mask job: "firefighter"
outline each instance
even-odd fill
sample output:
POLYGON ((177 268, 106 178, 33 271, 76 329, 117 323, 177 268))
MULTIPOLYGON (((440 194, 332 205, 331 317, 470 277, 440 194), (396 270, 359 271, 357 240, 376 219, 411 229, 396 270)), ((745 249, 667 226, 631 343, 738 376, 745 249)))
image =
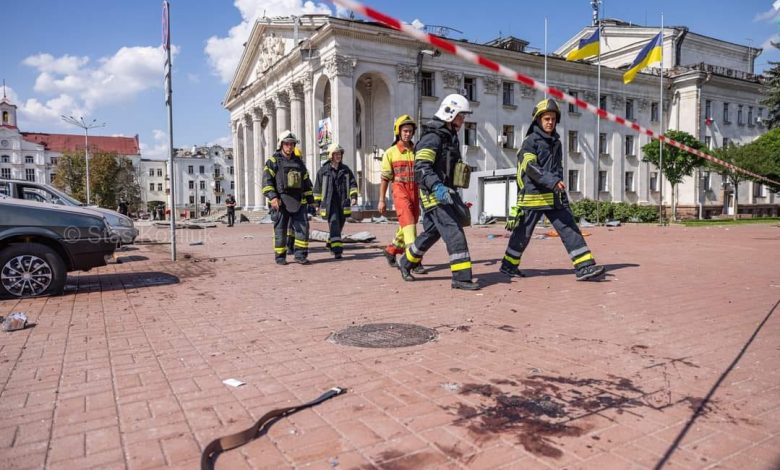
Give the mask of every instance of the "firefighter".
POLYGON ((463 123, 466 115, 471 113, 469 102, 463 95, 451 94, 444 98, 432 121, 428 122, 425 130, 415 147, 415 180, 418 185, 423 209, 423 232, 406 248, 404 256, 397 261, 404 281, 415 281, 411 273, 414 267, 418 266, 423 256, 439 238, 443 238, 448 252, 452 277, 451 287, 455 289, 477 290, 481 287, 472 278, 472 264, 464 231, 462 226, 466 223, 460 210, 462 203, 456 189, 462 187, 467 187, 469 181, 463 175, 467 174, 466 165, 462 160, 457 134, 463 123))
POLYGON ((518 159, 517 177, 518 193, 513 226, 508 246, 499 271, 511 277, 523 277, 518 267, 523 253, 531 238, 534 228, 542 216, 546 216, 558 233, 572 261, 577 281, 594 280, 603 275, 606 268, 597 265, 575 221, 570 209, 563 177, 562 145, 555 127, 562 117, 557 103, 551 99, 545 99, 536 104, 532 114, 532 123, 517 155, 518 159))
MULTIPOLYGON (((286 244, 288 253, 294 253, 294 246, 295 237, 293 228, 292 219, 288 222, 287 231, 287 242, 286 244)), ((302 154, 300 148, 296 145, 294 149, 293 153, 296 158, 301 158, 302 154)), ((300 203, 306 204, 306 199, 304 196, 300 203)), ((313 207, 310 206, 308 213, 312 213, 313 207)), ((307 218, 308 221, 308 215, 307 218)))
MULTIPOLYGON (((386 194, 388 186, 392 183, 392 192, 393 202, 400 226, 392 242, 382 251, 390 267, 397 267, 396 255, 403 254, 406 247, 412 244, 416 237, 416 224, 420 215, 419 190, 418 186, 414 179, 414 145, 412 140, 417 128, 417 124, 410 115, 402 115, 395 120, 393 128, 394 138, 393 145, 385 151, 381 164, 381 180, 378 210, 383 216, 386 212, 386 194)), ((420 262, 412 271, 418 274, 425 274, 426 270, 420 262)))
POLYGON ((285 130, 280 134, 277 150, 265 163, 264 172, 264 178, 262 191, 269 202, 271 216, 274 223, 274 247, 276 263, 280 265, 287 265, 286 256, 288 250, 286 244, 288 223, 292 223, 294 234, 294 261, 301 264, 309 264, 308 255, 308 243, 309 227, 307 213, 307 204, 314 205, 312 186, 306 167, 302 159, 294 157, 294 149, 299 140, 290 130, 285 130))
POLYGON ((314 199, 320 208, 319 212, 321 217, 327 220, 329 225, 329 233, 328 246, 336 259, 342 259, 343 245, 341 233, 347 217, 351 216, 351 207, 357 203, 358 191, 355 177, 351 169, 342 162, 344 150, 339 144, 334 142, 328 149, 328 159, 321 167, 317 173, 314 189, 314 199))

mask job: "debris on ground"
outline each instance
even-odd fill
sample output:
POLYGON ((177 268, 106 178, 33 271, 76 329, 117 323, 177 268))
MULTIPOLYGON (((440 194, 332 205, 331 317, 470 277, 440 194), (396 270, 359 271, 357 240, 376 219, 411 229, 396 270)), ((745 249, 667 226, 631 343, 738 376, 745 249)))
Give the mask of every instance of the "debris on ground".
POLYGON ((272 219, 270 214, 267 214, 261 218, 257 223, 260 224, 272 224, 274 223, 272 219))
POLYGON ((2 321, 2 329, 8 332, 25 329, 28 325, 28 319, 25 313, 21 312, 12 312, 9 316, 4 318, 0 317, 2 321))
POLYGON ((581 218, 579 224, 580 227, 595 227, 595 224, 591 223, 584 218, 581 218))
POLYGON ((533 239, 537 239, 542 240, 549 238, 547 236, 543 234, 541 234, 533 236, 533 239))
POLYGON ((618 220, 610 220, 605 223, 605 226, 612 227, 617 227, 621 225, 621 222, 618 220))
MULTIPOLYGON (((342 242, 347 243, 367 243, 376 239, 376 236, 369 232, 365 231, 361 231, 354 234, 342 234, 342 242)), ((328 232, 317 230, 310 230, 309 236, 309 240, 314 241, 327 242, 330 236, 328 232)))
POLYGON ((224 384, 234 387, 239 387, 246 384, 245 383, 245 382, 233 378, 229 378, 229 379, 222 380, 224 384))
POLYGON ((254 239, 255 237, 251 235, 245 235, 241 238, 246 239, 254 239))
POLYGON ((189 243, 190 246, 195 246, 202 245, 205 243, 202 241, 197 241, 189 243))
POLYGON ((546 236, 551 237, 559 237, 559 235, 557 231, 553 229, 546 231, 545 234, 546 236))

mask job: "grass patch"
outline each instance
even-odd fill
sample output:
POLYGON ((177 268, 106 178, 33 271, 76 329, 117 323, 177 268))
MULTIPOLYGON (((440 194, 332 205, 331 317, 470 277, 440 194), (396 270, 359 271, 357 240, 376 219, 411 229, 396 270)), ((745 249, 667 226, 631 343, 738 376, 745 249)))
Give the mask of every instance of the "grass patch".
POLYGON ((687 227, 710 226, 733 225, 760 224, 771 224, 780 222, 780 217, 761 217, 759 218, 749 218, 733 220, 734 219, 719 219, 691 220, 683 221, 680 223, 687 227))

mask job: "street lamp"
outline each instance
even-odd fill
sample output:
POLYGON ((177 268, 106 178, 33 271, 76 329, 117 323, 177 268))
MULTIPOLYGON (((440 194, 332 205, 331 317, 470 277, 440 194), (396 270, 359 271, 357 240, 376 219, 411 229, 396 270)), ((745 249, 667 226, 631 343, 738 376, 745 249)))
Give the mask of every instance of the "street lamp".
POLYGON ((422 93, 421 84, 422 77, 421 79, 423 59, 425 55, 433 57, 437 57, 442 53, 437 49, 435 50, 425 49, 419 51, 417 55, 417 71, 416 75, 417 95, 417 125, 421 126, 422 93))
POLYGON ((88 133, 89 129, 103 127, 107 124, 103 123, 97 124, 97 120, 93 119, 90 123, 86 121, 82 115, 78 120, 72 116, 68 116, 62 115, 61 118, 67 123, 84 129, 85 137, 85 153, 86 175, 86 191, 87 205, 91 205, 90 194, 89 160, 88 151, 88 133))

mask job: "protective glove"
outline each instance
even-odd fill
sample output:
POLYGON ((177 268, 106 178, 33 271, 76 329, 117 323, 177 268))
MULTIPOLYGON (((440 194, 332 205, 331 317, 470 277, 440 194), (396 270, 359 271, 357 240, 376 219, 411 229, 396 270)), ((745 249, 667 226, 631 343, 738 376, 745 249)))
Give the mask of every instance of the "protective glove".
POLYGON ((517 226, 521 220, 523 216, 523 211, 516 206, 511 206, 510 213, 505 225, 505 229, 510 232, 514 230, 517 226))
POLYGON ((449 191, 450 191, 448 187, 441 183, 437 183, 432 189, 436 197, 437 201, 441 204, 452 204, 453 202, 452 198, 449 191))

